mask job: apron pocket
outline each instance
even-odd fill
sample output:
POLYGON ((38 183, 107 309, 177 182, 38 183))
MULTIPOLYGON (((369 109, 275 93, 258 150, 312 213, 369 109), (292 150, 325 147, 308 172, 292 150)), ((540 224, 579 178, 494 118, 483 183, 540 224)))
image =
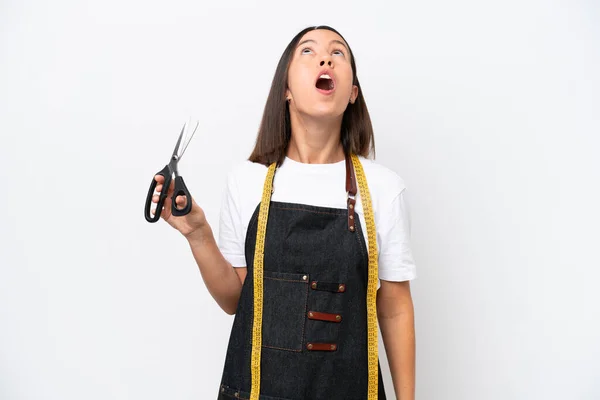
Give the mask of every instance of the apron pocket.
POLYGON ((262 328, 263 332, 263 347, 290 351, 301 352, 303 347, 304 334, 309 283, 309 275, 301 273, 288 273, 264 271, 263 320, 262 328))

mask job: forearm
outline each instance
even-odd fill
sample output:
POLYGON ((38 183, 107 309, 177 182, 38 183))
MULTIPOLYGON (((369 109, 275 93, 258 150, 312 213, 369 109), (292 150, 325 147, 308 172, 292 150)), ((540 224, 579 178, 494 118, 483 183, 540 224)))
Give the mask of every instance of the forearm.
POLYGON ((379 323, 391 373, 395 392, 398 400, 414 400, 415 396, 415 343, 414 312, 412 302, 408 305, 405 304, 400 307, 391 305, 383 308, 389 310, 396 310, 393 312, 378 312, 379 323))
POLYGON ((231 315, 235 313, 241 292, 242 286, 240 279, 229 262, 223 256, 218 247, 210 226, 206 225, 200 232, 187 238, 194 257, 208 291, 222 309, 227 313, 231 315))

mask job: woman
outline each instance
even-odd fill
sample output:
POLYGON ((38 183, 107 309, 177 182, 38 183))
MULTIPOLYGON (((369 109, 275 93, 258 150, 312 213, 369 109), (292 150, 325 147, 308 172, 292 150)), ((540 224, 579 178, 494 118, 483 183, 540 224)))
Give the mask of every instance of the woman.
MULTIPOLYGON (((293 38, 280 59, 266 104, 255 147, 249 159, 229 174, 221 215, 218 246, 200 207, 194 201, 191 213, 184 217, 173 217, 166 202, 161 216, 187 238, 208 290, 223 310, 235 315, 218 398, 287 399, 386 399, 378 363, 377 321, 381 330, 397 398, 407 400, 414 399, 415 361, 414 317, 409 283, 416 275, 409 244, 409 216, 406 209, 404 183, 397 174, 367 158, 374 147, 372 126, 356 73, 354 57, 344 38, 333 28, 322 26, 304 29, 293 38)), ((157 176, 157 191, 161 192, 162 177, 157 176)), ((177 206, 184 206, 185 198, 177 197, 177 206)))

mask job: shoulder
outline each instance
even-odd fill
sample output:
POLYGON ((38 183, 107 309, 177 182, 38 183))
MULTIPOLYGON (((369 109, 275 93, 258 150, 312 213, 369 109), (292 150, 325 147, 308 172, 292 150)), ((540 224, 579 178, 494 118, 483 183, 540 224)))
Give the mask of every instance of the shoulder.
POLYGON ((257 182, 262 183, 267 173, 267 167, 261 164, 252 162, 246 159, 245 161, 239 162, 233 165, 230 169, 227 175, 227 182, 229 187, 234 186, 239 188, 254 187, 257 182))
MULTIPOLYGON (((264 183, 268 168, 261 164, 246 160, 241 162, 238 162, 231 167, 227 175, 227 179, 225 193, 226 198, 229 202, 226 207, 222 208, 222 212, 227 213, 235 210, 241 219, 240 223, 247 224, 254 210, 261 200, 264 183)), ((244 224, 241 229, 245 229, 244 224)))
POLYGON ((374 160, 368 159, 363 157, 359 157, 362 164, 369 188, 369 189, 373 196, 382 197, 382 200, 386 200, 391 201, 403 191, 406 187, 403 178, 395 171, 385 166, 374 160))

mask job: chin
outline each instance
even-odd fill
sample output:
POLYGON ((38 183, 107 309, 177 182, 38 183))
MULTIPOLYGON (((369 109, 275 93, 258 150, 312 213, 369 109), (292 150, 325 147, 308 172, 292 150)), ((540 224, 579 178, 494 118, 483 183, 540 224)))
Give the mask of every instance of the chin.
POLYGON ((342 116, 345 110, 346 109, 335 104, 318 104, 311 108, 308 113, 311 117, 320 118, 336 118, 342 116))

